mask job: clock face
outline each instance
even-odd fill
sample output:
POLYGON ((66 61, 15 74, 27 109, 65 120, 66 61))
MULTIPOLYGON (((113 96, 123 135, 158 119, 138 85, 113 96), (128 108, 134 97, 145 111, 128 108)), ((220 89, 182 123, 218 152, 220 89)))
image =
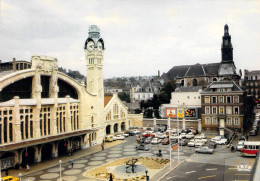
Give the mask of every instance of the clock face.
POLYGON ((103 47, 102 43, 99 41, 97 44, 98 51, 102 51, 103 47))
POLYGON ((87 44, 87 47, 88 51, 93 51, 94 49, 94 42, 93 41, 89 41, 87 44))

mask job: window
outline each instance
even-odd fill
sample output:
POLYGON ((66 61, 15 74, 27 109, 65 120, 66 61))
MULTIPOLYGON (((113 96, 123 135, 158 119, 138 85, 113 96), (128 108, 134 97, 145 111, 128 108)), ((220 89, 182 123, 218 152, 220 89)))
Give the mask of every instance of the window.
POLYGON ((217 107, 212 107, 212 114, 217 114, 217 107))
POLYGON ((189 96, 187 96, 187 99, 189 99, 189 96))
POLYGON ((231 106, 227 106, 226 109, 226 114, 232 114, 232 107, 231 106))
POLYGON ((227 103, 231 103, 231 96, 227 96, 227 103))
POLYGON ((217 103, 217 97, 213 96, 212 99, 212 103, 217 103))
POLYGON ((212 119, 212 123, 213 125, 217 125, 218 123, 217 118, 213 117, 212 119))
POLYGON ((225 97, 221 96, 219 98, 219 103, 224 103, 224 98, 225 97))
POLYGON ((211 123, 210 118, 208 117, 206 118, 205 119, 205 124, 210 125, 211 123))
POLYGON ((219 107, 219 114, 224 114, 224 107, 219 107))
POLYGON ((205 98, 205 103, 210 103, 210 97, 208 96, 206 97, 205 98))
POLYGON ((227 118, 227 125, 232 125, 232 118, 227 118))
POLYGON ((210 107, 205 107, 205 114, 210 114, 210 107))
POLYGON ((239 114, 239 107, 234 107, 234 114, 239 114))
POLYGON ((234 125, 240 125, 240 123, 239 118, 234 118, 234 125))
POLYGON ((234 96, 234 103, 239 103, 239 97, 238 96, 234 96))

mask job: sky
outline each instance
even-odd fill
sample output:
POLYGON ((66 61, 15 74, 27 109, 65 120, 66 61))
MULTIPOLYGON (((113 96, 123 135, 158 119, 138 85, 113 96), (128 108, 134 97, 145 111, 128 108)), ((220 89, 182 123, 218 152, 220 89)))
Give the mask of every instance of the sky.
POLYGON ((94 24, 100 26, 101 36, 105 43, 104 70, 104 78, 127 76, 144 76, 157 75, 159 69, 161 73, 171 70, 172 66, 212 63, 221 62, 221 43, 225 24, 229 24, 229 31, 232 38, 234 63, 238 69, 260 70, 260 0, 251 1, 241 0, 232 1, 226 0, 199 0, 193 1, 187 0, 95 0, 0 0, 1 4, 0 31, 0 59, 4 63, 13 59, 30 61, 33 55, 44 55, 58 58, 58 65, 67 69, 78 70, 86 76, 86 60, 83 46, 88 36, 88 27, 94 24))

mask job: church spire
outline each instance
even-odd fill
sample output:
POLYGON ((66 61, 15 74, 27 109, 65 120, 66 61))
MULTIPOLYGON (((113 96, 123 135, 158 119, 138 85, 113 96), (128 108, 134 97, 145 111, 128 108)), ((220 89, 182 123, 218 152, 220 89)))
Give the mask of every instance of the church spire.
POLYGON ((222 54, 222 59, 221 63, 233 63, 233 49, 231 41, 231 36, 229 34, 229 28, 227 24, 224 27, 224 36, 222 38, 222 46, 221 50, 222 54))

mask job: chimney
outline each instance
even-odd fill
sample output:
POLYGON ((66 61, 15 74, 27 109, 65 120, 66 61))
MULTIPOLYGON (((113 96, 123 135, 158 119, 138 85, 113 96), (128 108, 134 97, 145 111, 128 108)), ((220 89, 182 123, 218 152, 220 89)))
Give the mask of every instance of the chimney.
POLYGON ((158 69, 158 78, 160 78, 160 71, 158 69))
POLYGON ((13 58, 13 62, 17 61, 16 60, 16 58, 13 58))

